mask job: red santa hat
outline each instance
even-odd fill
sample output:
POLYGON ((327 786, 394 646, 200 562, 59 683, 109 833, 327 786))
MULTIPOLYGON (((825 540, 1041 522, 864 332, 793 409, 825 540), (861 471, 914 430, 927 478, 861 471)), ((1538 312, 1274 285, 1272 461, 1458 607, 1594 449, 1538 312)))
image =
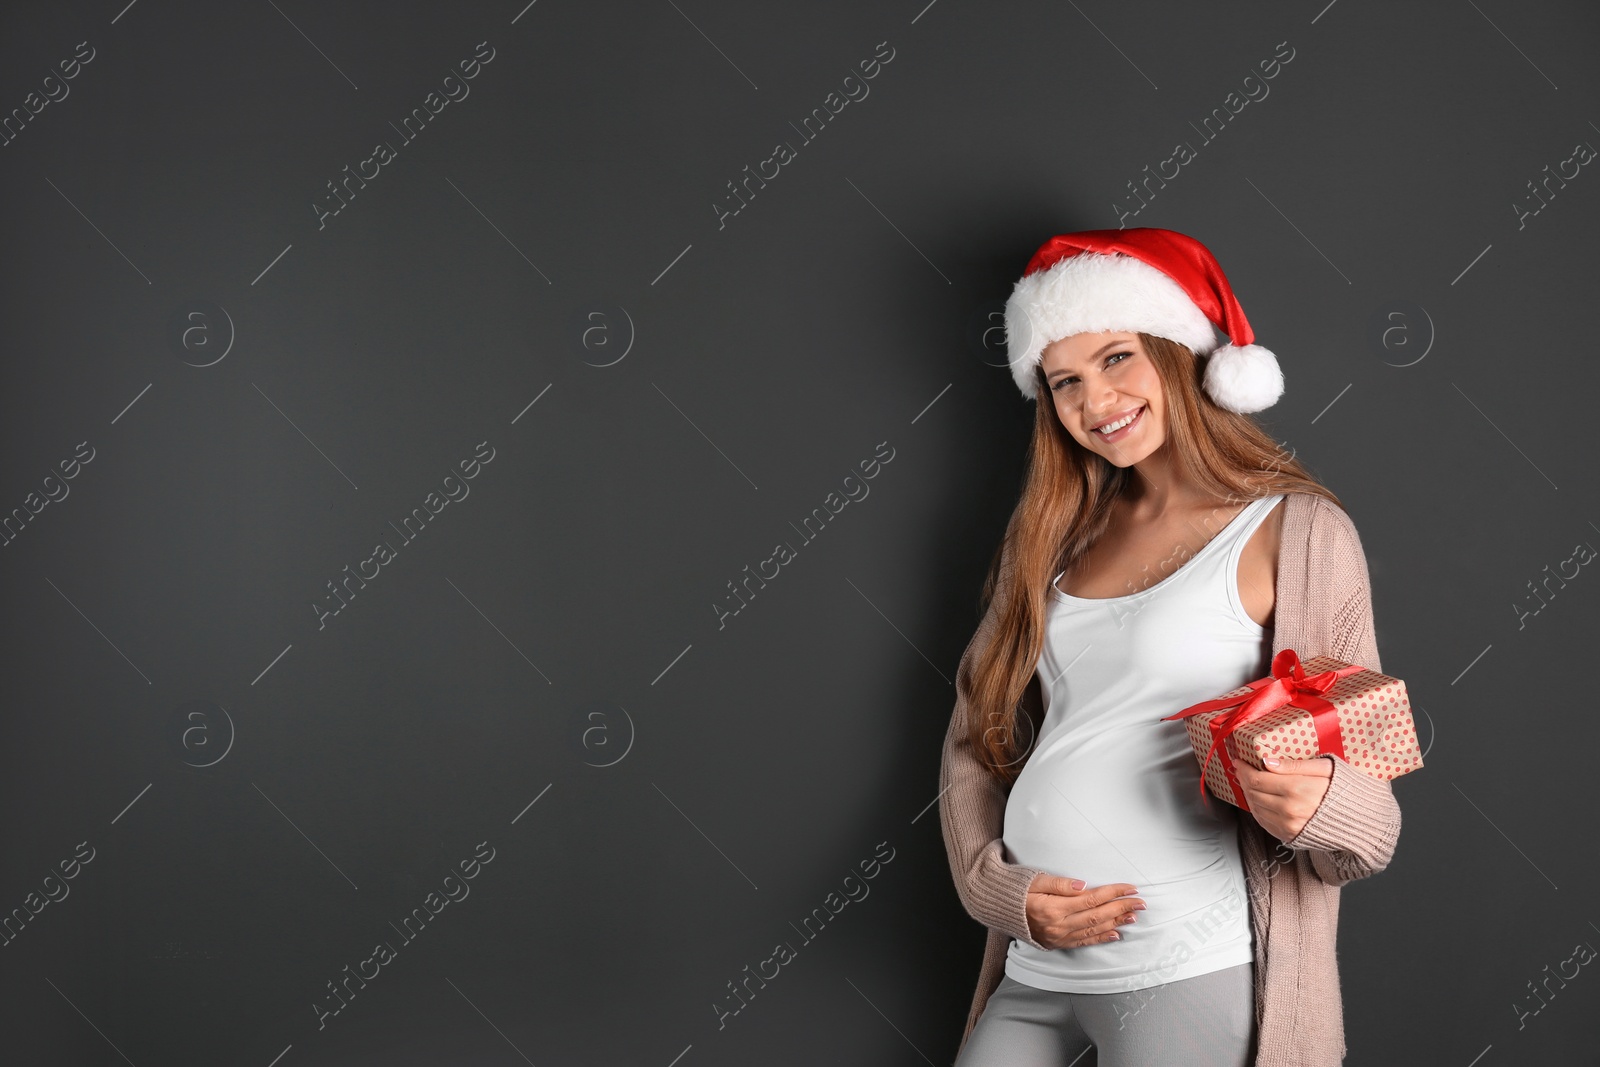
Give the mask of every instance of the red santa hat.
POLYGON ((1259 344, 1216 258, 1201 242, 1181 233, 1156 227, 1081 231, 1052 237, 1032 257, 1007 302, 1005 314, 1009 362, 1014 379, 1025 397, 1035 399, 1042 350, 1054 341, 1082 332, 1124 331, 1145 333, 1177 341, 1206 359, 1202 388, 1221 407, 1244 414, 1270 407, 1283 394, 1283 376, 1273 353, 1259 344))

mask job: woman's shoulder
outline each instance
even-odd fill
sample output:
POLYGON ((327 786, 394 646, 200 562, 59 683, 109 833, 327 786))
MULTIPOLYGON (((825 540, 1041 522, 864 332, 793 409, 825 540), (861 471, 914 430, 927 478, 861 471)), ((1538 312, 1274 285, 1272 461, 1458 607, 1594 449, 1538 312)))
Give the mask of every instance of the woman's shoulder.
POLYGON ((1295 530, 1307 538, 1323 541, 1360 543, 1354 521, 1346 510, 1339 504, 1318 493, 1296 490, 1286 492, 1285 517, 1286 531, 1295 530))
POLYGON ((1289 494, 1284 523, 1283 540, 1286 550, 1305 562, 1309 574, 1349 592, 1371 585, 1365 550, 1354 520, 1341 505, 1319 494, 1297 491, 1289 494))

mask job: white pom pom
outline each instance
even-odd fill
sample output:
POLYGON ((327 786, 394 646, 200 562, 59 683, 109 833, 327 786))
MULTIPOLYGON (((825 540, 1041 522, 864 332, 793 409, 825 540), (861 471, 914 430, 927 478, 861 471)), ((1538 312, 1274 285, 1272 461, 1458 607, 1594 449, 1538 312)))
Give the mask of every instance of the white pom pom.
POLYGON ((1207 358, 1202 386, 1215 402, 1226 409, 1245 414, 1263 410, 1276 402, 1284 391, 1284 378, 1275 356, 1270 350, 1255 344, 1239 346, 1225 344, 1214 350, 1207 358))

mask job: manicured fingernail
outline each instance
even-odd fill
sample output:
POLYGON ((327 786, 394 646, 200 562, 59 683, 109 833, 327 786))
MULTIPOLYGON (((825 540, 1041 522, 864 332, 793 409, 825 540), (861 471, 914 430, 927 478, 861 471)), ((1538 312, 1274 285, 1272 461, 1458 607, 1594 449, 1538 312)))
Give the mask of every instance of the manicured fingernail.
POLYGON ((1276 767, 1280 765, 1280 760, 1276 757, 1266 757, 1263 761, 1267 766, 1276 767))
POLYGON ((1146 906, 1143 902, 1139 902, 1133 906, 1133 910, 1147 910, 1146 906))
POLYGON ((1074 890, 1083 890, 1086 886, 1086 881, 1079 879, 1071 879, 1070 884, 1074 890))

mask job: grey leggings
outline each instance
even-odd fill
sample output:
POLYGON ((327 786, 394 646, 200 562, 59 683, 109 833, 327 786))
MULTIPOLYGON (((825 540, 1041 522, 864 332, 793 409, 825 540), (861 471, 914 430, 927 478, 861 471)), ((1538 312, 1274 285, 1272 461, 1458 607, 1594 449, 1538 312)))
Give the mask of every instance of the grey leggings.
POLYGON ((1206 974, 1124 993, 1092 994, 1042 990, 1002 977, 957 1060, 954 1067, 1247 1067, 1255 1054, 1254 963, 1247 963, 1206 974))

